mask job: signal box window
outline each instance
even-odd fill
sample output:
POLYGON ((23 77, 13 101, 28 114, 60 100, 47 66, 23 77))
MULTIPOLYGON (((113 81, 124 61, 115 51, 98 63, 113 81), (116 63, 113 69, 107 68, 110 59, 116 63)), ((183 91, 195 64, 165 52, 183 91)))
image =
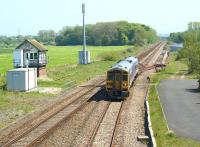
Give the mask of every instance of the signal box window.
POLYGON ((38 59, 37 53, 34 53, 34 59, 38 59))
POLYGON ((30 59, 33 60, 34 58, 33 57, 33 53, 30 53, 30 59))

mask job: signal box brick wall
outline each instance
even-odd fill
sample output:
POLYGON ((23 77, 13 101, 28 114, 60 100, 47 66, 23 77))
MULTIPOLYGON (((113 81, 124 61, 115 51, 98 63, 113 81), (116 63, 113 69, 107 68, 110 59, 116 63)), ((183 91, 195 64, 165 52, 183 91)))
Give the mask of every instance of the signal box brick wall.
POLYGON ((38 67, 37 74, 38 77, 46 75, 46 68, 44 67, 40 67, 39 69, 38 67))

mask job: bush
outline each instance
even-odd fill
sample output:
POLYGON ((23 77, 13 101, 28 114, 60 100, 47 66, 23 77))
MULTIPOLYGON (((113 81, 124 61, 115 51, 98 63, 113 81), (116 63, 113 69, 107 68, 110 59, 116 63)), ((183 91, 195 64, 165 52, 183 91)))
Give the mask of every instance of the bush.
POLYGON ((134 48, 127 48, 126 51, 130 53, 133 52, 134 48))
POLYGON ((170 137, 176 137, 175 133, 171 130, 168 130, 165 134, 170 137))
POLYGON ((100 53, 100 58, 105 61, 114 61, 118 60, 118 54, 115 52, 105 52, 101 54, 100 53))
POLYGON ((5 89, 5 87, 6 83, 5 78, 1 77, 0 78, 0 89, 5 89))

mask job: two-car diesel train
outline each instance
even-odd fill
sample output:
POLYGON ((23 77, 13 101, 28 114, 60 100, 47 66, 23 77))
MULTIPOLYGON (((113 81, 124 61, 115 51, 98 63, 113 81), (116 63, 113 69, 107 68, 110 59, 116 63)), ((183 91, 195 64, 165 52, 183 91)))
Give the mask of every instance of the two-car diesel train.
POLYGON ((107 71, 106 88, 107 94, 110 98, 119 99, 123 99, 128 96, 129 96, 129 90, 138 72, 138 65, 139 63, 137 58, 130 56, 120 61, 113 66, 112 67, 112 68, 107 71))

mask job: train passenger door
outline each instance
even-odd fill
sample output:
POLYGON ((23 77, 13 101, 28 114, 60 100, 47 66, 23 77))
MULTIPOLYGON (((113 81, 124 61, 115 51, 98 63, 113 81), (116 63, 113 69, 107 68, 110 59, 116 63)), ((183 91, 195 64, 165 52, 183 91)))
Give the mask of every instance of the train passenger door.
POLYGON ((116 72, 115 75, 115 85, 114 83, 115 87, 114 88, 118 90, 121 90, 122 81, 121 74, 120 72, 116 72))

